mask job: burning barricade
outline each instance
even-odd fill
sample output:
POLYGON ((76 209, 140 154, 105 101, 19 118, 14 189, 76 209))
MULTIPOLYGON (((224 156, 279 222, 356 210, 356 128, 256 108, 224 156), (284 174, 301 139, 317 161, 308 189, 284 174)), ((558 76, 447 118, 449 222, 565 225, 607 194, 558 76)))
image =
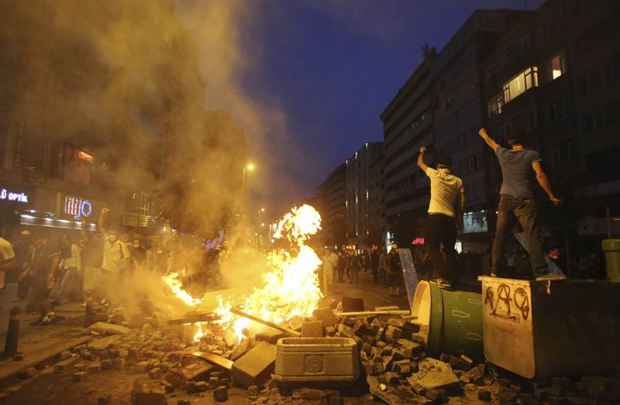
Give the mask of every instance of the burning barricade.
MULTIPOLYGON (((421 403, 441 403, 453 397, 482 401, 534 403, 543 398, 560 398, 574 387, 559 379, 546 385, 503 377, 495 368, 458 353, 429 356, 428 333, 409 312, 394 308, 377 308, 372 311, 364 310, 363 300, 343 298, 341 304, 321 295, 317 274, 321 261, 306 242, 320 227, 320 216, 311 206, 302 206, 287 214, 278 225, 275 237, 288 241, 290 249, 271 252, 268 258, 270 272, 264 274, 263 283, 244 296, 228 297, 221 296, 214 300, 195 297, 186 291, 176 273, 162 278, 169 292, 188 312, 181 318, 167 319, 154 315, 142 318, 142 324, 129 327, 102 322, 91 324, 90 330, 97 338, 62 355, 62 361, 56 365, 57 371, 70 371, 76 383, 89 374, 109 369, 123 370, 149 376, 135 380, 132 395, 133 405, 166 404, 173 397, 180 403, 191 403, 192 396, 210 395, 219 403, 228 400, 231 387, 242 390, 244 396, 257 404, 343 403, 343 391, 355 396, 369 395, 388 404, 421 403)), ((597 395, 609 395, 610 380, 591 380, 604 383, 597 395)), ((117 311, 111 311, 107 321, 116 322, 120 319, 117 311)), ((597 384, 584 384, 585 390, 597 384)))

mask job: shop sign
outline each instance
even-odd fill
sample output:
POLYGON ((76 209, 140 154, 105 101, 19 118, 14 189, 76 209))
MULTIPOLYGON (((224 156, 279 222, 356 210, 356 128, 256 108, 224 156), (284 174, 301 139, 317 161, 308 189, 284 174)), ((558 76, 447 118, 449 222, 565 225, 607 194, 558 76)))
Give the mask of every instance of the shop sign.
POLYGON ((81 218, 88 218, 92 216, 94 212, 93 205, 92 201, 72 196, 65 196, 64 213, 73 217, 77 220, 81 218))
POLYGON ((0 188, 0 201, 7 201, 21 203, 29 203, 29 197, 26 193, 22 192, 17 192, 4 188, 0 188))

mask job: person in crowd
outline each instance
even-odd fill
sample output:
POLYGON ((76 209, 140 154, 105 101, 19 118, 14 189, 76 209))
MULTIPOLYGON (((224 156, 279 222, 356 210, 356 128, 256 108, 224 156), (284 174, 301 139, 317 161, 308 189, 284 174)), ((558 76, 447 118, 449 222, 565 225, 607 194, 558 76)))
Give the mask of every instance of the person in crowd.
POLYGON ((0 235, 0 288, 5 288, 6 273, 15 271, 16 265, 16 256, 13 244, 5 237, 7 232, 6 227, 0 235))
POLYGON ((51 305, 49 301, 49 292, 53 285, 52 282, 57 273, 61 259, 61 251, 58 240, 53 241, 47 232, 42 232, 36 237, 32 265, 32 276, 31 289, 29 293, 28 300, 27 309, 32 312, 39 312, 40 318, 34 324, 39 324, 43 322, 48 313, 51 309, 51 305))
POLYGON ((51 294, 55 302, 60 304, 66 302, 78 302, 83 300, 83 287, 81 243, 78 237, 73 237, 68 235, 63 239, 63 243, 69 243, 69 249, 68 255, 62 258, 63 273, 60 279, 55 286, 51 294))
POLYGON ((98 223, 98 231, 103 234, 103 258, 101 270, 101 287, 105 290, 101 292, 108 297, 113 285, 116 289, 121 285, 123 268, 125 261, 128 257, 127 249, 119 238, 117 231, 113 230, 108 227, 109 216, 110 210, 104 207, 101 211, 98 223), (106 288, 110 291, 105 291, 106 288))
POLYGON ((322 282, 323 292, 325 296, 330 292, 333 285, 335 268, 337 267, 338 263, 338 255, 333 251, 325 248, 325 253, 323 257, 323 267, 322 282))
POLYGON ((344 282, 344 275, 346 264, 347 256, 346 258, 346 253, 343 248, 338 254, 339 257, 338 264, 336 267, 337 277, 337 282, 340 283, 344 282))
POLYGON ((435 275, 434 279, 440 286, 449 287, 455 278, 454 269, 456 252, 454 248, 457 234, 457 219, 462 217, 465 196, 462 179, 452 174, 447 159, 439 157, 436 170, 430 167, 424 162, 425 146, 420 146, 417 164, 422 171, 429 177, 431 189, 427 223, 427 242, 435 275), (443 255, 441 250, 443 246, 443 255))
POLYGON ((146 265, 147 254, 146 250, 142 244, 140 239, 134 238, 131 245, 129 249, 132 260, 136 269, 144 269, 146 265))
POLYGON ((389 272, 389 268, 388 255, 386 249, 382 248, 379 255, 378 268, 378 277, 384 285, 388 285, 389 281, 388 276, 389 272))
POLYGON ((541 158, 538 152, 525 148, 522 134, 517 132, 509 136, 507 140, 510 149, 502 147, 493 140, 485 128, 480 128, 479 135, 482 139, 494 152, 498 160, 501 169, 502 177, 495 235, 492 251, 491 268, 491 275, 499 275, 503 273, 505 246, 506 239, 512 227, 515 216, 524 232, 529 252, 532 273, 530 277, 537 278, 548 272, 539 226, 538 210, 533 183, 533 176, 554 206, 560 206, 561 200, 554 194, 549 180, 542 166, 541 158))
POLYGON ((351 257, 350 270, 350 280, 351 284, 355 285, 359 285, 359 274, 362 268, 363 264, 363 253, 353 252, 351 257))
POLYGON ((18 297, 22 299, 26 298, 30 287, 30 275, 33 253, 32 233, 28 230, 22 230, 14 244, 16 264, 15 280, 18 284, 18 297))
POLYGON ((404 283, 401 264, 397 245, 393 245, 388 254, 387 258, 389 286, 389 291, 390 295, 397 296, 401 294, 404 283))
POLYGON ((374 285, 378 285, 379 281, 379 250, 377 246, 373 245, 370 255, 370 266, 373 278, 374 285))
POLYGON ((82 259, 81 263, 82 265, 83 288, 85 295, 89 295, 95 291, 95 289, 100 287, 101 269, 103 262, 104 236, 102 232, 88 232, 83 238, 82 259))

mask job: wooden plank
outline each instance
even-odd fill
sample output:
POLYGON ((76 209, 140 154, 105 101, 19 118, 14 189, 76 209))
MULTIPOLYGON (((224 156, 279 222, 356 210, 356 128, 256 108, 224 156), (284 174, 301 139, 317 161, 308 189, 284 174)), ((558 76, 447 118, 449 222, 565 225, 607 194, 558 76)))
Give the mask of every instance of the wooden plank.
POLYGON ((191 356, 204 360, 210 363, 223 368, 227 370, 231 370, 233 366, 233 361, 230 360, 218 355, 212 353, 206 352, 191 352, 191 356))

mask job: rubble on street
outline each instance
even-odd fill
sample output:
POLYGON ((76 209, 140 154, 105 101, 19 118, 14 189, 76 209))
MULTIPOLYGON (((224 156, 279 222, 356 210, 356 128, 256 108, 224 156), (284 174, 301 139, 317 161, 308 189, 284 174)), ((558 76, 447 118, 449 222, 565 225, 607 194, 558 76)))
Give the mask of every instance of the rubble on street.
MULTIPOLYGON (((338 317, 330 306, 315 310, 315 316, 299 327, 298 332, 312 338, 329 339, 333 337, 353 339, 356 344, 360 373, 358 381, 321 384, 311 384, 314 380, 285 383, 271 378, 277 357, 276 346, 268 333, 249 334, 235 345, 226 339, 226 331, 215 323, 202 323, 203 336, 196 342, 188 340, 190 324, 172 325, 154 316, 144 318, 142 324, 128 327, 128 322, 118 318, 116 323, 99 321, 85 330, 94 337, 91 341, 57 355, 57 362, 43 369, 30 369, 20 374, 22 380, 33 378, 44 371, 68 374, 74 383, 95 379, 102 372, 124 372, 134 377, 131 399, 133 405, 192 403, 192 398, 210 397, 217 403, 228 401, 231 388, 243 390, 250 403, 263 405, 316 403, 321 404, 342 404, 345 395, 392 404, 459 403, 527 404, 548 403, 587 404, 594 400, 610 403, 620 400, 620 376, 584 377, 579 379, 561 378, 532 382, 508 374, 489 364, 478 363, 459 353, 443 354, 436 359, 427 354, 423 333, 413 319, 401 316, 376 314, 370 311, 365 315, 338 317)), ((12 391, 8 389, 1 395, 10 397, 12 391)), ((303 367, 316 367, 308 363, 303 367)), ((101 404, 110 399, 102 398, 101 404)))

